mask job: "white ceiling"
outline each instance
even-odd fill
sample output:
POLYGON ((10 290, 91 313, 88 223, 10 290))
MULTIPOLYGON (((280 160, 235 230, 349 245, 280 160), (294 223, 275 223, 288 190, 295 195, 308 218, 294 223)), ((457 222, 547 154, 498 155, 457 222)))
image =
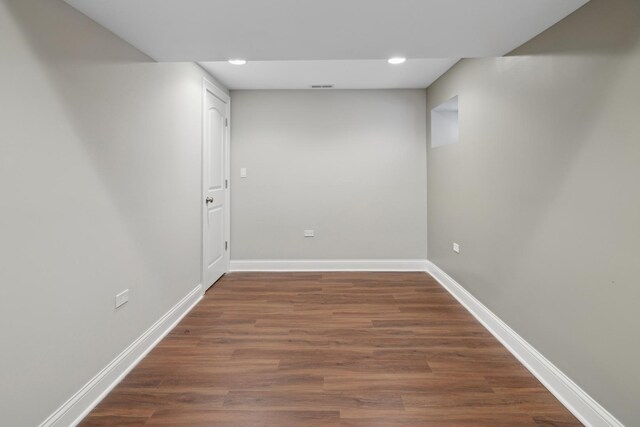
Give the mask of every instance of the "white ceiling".
MULTIPOLYGON (((533 37, 585 4, 589 0, 65 0, 70 4, 158 61, 224 61, 231 58, 244 58, 250 61, 245 70, 234 71, 220 65, 206 65, 219 70, 221 80, 228 80, 232 87, 281 87, 289 76, 292 87, 298 87, 307 75, 305 87, 323 80, 350 87, 357 87, 365 80, 368 87, 414 87, 418 71, 434 76, 443 68, 444 61, 425 62, 411 61, 399 66, 408 68, 401 73, 391 68, 381 68, 378 63, 358 60, 382 60, 392 56, 405 56, 409 58, 449 58, 449 64, 462 57, 501 56, 533 37), (320 60, 332 60, 328 64, 311 66, 310 62, 320 60), (265 70, 272 79, 261 76, 265 70), (266 61, 249 67, 255 61, 266 61), (279 65, 270 61, 285 61, 279 65)), ((428 77, 423 82, 432 83, 428 77)))
POLYGON ((252 61, 243 66, 234 66, 225 61, 219 62, 201 62, 200 64, 230 89, 277 89, 308 88, 312 85, 332 85, 337 89, 426 88, 453 65, 458 59, 410 59, 402 65, 391 65, 385 60, 293 61, 252 61))

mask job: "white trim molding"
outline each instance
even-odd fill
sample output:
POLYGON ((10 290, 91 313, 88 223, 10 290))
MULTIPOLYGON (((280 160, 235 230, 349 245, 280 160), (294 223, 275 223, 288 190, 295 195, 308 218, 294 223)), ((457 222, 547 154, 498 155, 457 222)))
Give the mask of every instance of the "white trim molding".
POLYGON ((427 266, 427 260, 419 259, 408 260, 404 259, 390 260, 351 260, 341 259, 339 260, 232 260, 230 264, 230 271, 259 272, 273 271, 284 272, 319 271, 424 271, 427 266))
POLYGON ((593 427, 624 427, 622 423, 618 420, 526 341, 497 316, 459 284, 442 270, 430 261, 427 261, 426 271, 435 279, 454 297, 491 333, 571 412, 585 425, 593 427))
POLYGON ((199 284, 174 306, 103 369, 42 423, 39 427, 76 426, 152 349, 156 346, 203 297, 202 285, 199 284))

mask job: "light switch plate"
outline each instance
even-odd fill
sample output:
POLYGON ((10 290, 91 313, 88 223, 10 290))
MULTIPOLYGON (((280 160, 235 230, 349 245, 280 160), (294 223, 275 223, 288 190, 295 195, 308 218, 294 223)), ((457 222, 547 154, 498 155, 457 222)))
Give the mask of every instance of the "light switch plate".
POLYGON ((247 169, 245 168, 241 168, 240 171, 240 177, 242 178, 246 178, 247 176, 247 169))
POLYGON ((304 237, 314 237, 315 233, 314 234, 314 230, 304 230, 304 237))
POLYGON ((459 254, 460 252, 460 247, 458 243, 453 243, 453 250, 454 252, 459 254))
POLYGON ((116 295, 115 300, 115 307, 118 308, 124 304, 128 302, 129 296, 129 289, 126 289, 126 290, 116 295))

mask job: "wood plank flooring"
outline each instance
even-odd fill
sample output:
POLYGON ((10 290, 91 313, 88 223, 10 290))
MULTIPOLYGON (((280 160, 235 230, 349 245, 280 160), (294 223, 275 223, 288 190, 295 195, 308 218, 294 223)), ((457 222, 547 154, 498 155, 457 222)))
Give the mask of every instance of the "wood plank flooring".
POLYGON ((423 273, 232 273, 222 278, 206 295, 202 302, 84 419, 83 426, 364 426, 576 426, 581 425, 525 368, 431 277, 423 273))

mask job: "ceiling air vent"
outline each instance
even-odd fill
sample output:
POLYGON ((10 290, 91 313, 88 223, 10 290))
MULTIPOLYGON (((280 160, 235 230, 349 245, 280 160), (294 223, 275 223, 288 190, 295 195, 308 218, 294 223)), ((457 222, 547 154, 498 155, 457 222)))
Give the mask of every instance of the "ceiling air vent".
POLYGON ((314 89, 330 89, 334 87, 333 85, 311 85, 311 88, 314 89))

